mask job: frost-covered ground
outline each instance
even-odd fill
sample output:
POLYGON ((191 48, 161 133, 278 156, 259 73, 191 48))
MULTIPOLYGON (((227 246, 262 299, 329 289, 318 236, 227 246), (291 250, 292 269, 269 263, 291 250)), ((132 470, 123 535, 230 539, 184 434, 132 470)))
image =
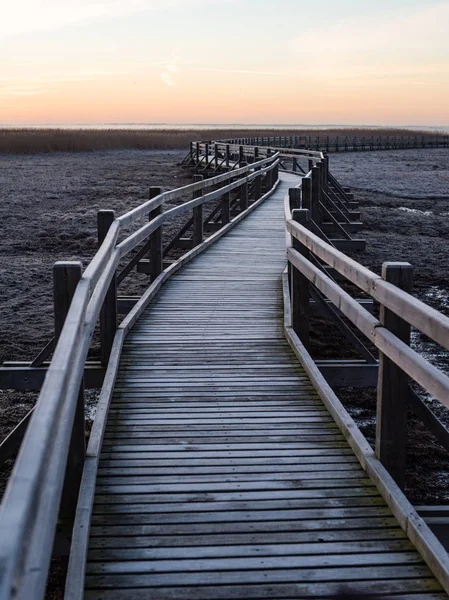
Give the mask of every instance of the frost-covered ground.
POLYGON ((332 172, 349 186, 361 189, 386 193, 393 196, 411 198, 436 198, 441 197, 449 199, 449 149, 422 149, 420 150, 404 150, 338 154, 330 154, 330 167, 332 172))

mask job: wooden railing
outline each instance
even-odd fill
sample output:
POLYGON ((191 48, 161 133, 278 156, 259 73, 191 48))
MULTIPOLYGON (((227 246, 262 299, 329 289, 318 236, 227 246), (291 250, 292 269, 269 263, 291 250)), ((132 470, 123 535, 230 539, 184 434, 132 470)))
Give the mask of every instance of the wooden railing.
POLYGON ((287 255, 290 267, 291 325, 305 347, 309 347, 309 321, 310 297, 317 293, 329 301, 380 353, 378 370, 376 452, 381 461, 399 485, 403 488, 405 475, 406 435, 406 413, 412 391, 408 381, 412 380, 449 408, 449 377, 410 348, 410 326, 414 327, 444 348, 449 349, 449 318, 412 296, 412 266, 407 263, 384 263, 380 277, 343 253, 313 231, 317 224, 314 219, 314 205, 311 201, 314 177, 313 168, 302 181, 299 187, 284 199, 287 239, 287 255), (380 304, 380 315, 378 319, 340 286, 335 275, 352 284, 380 304))
POLYGON ((346 135, 325 136, 317 134, 318 135, 302 135, 238 138, 223 140, 229 144, 251 146, 268 146, 283 149, 289 148, 306 149, 325 152, 369 151, 378 150, 433 148, 449 148, 449 135, 444 134, 390 135, 346 135))
MULTIPOLYGON (((279 156, 276 152, 267 157, 204 181, 199 181, 179 189, 162 193, 160 188, 151 188, 149 201, 117 218, 112 211, 99 211, 98 218, 99 250, 83 273, 80 262, 56 263, 54 270, 55 328, 54 353, 37 403, 32 415, 0 508, 0 595, 1 599, 20 598, 28 600, 41 599, 44 595, 58 516, 73 521, 85 456, 84 392, 83 380, 86 360, 96 325, 99 320, 102 363, 107 366, 116 338, 119 353, 124 337, 167 278, 243 218, 276 187, 278 179, 279 156), (152 283, 121 324, 117 327, 117 286, 139 263, 144 255, 149 255, 148 269, 152 283), (186 213, 192 213, 193 237, 184 256, 164 268, 161 227, 167 220, 186 213), (203 206, 218 200, 221 217, 221 229, 204 240, 203 206), (185 197, 191 195, 192 199, 163 212, 163 203, 185 197), (118 271, 123 258, 143 244, 136 256, 118 271), (231 201, 237 204, 234 217, 231 212, 231 201), (127 234, 132 226, 138 229, 127 234), (120 240, 122 232, 127 236, 120 240)), ((92 446, 101 445, 101 436, 93 432, 92 446)), ((111 376, 106 371, 105 385, 111 385, 111 376)))

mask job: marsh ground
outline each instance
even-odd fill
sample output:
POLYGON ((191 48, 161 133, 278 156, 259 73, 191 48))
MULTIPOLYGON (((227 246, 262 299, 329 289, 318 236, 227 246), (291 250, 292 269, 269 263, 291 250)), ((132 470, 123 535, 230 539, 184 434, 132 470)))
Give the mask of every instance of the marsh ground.
MULTIPOLYGON (((145 200, 151 185, 175 188, 190 182, 188 174, 177 166, 185 151, 114 150, 88 153, 61 153, 1 156, 0 189, 0 218, 3 225, 0 240, 0 360, 31 360, 52 337, 53 327, 51 268, 56 260, 80 260, 86 265, 96 250, 96 211, 101 208, 112 208, 120 215, 145 200)), ((449 315, 449 150, 409 150, 331 155, 331 169, 343 184, 351 186, 360 202, 364 227, 359 236, 367 240, 367 251, 352 256, 378 273, 384 260, 410 261, 415 268, 415 294, 438 309, 449 315)), ((413 420, 410 430, 408 481, 408 494, 412 501, 420 503, 436 503, 449 501, 448 470, 449 464, 445 451, 413 420)), ((345 389, 340 395, 368 438, 373 442, 375 398, 374 391, 345 389)), ((0 391, 0 439, 11 430, 34 403, 36 394, 0 391)), ((414 344, 441 367, 446 369, 448 355, 414 333, 414 344)), ((341 339, 336 331, 323 345, 315 335, 314 351, 317 355, 329 357, 341 350, 341 339)), ((147 278, 141 275, 126 291, 132 293, 146 284, 147 278)), ((174 222, 164 230, 166 238, 180 225, 174 222)), ((0 477, 4 482, 9 469, 4 469, 0 477)), ((447 413, 435 405, 445 419, 447 413)))

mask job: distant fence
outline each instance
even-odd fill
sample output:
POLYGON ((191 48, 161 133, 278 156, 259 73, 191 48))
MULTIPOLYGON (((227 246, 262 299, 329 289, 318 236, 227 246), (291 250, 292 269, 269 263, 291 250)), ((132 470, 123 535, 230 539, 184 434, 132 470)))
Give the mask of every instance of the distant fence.
POLYGON ((261 137, 239 138, 224 140, 228 143, 237 145, 268 146, 279 148, 294 148, 328 152, 366 151, 429 148, 449 148, 449 135, 437 134, 411 135, 380 135, 362 136, 322 136, 318 135, 261 137))

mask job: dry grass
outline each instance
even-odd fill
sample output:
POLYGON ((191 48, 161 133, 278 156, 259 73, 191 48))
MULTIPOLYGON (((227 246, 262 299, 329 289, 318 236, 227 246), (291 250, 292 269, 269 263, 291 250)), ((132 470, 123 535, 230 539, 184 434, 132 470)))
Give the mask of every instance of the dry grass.
POLYGON ((275 130, 271 129, 249 130, 224 129, 220 130, 181 130, 177 129, 155 130, 145 130, 109 129, 102 130, 86 129, 71 130, 67 129, 22 129, 2 128, 0 132, 0 153, 19 154, 27 154, 61 152, 79 152, 121 149, 187 149, 190 141, 197 140, 222 139, 242 137, 271 136, 300 136, 309 135, 315 138, 319 136, 353 136, 390 135, 402 136, 419 135, 426 132, 417 132, 400 129, 367 129, 293 130, 275 130))

